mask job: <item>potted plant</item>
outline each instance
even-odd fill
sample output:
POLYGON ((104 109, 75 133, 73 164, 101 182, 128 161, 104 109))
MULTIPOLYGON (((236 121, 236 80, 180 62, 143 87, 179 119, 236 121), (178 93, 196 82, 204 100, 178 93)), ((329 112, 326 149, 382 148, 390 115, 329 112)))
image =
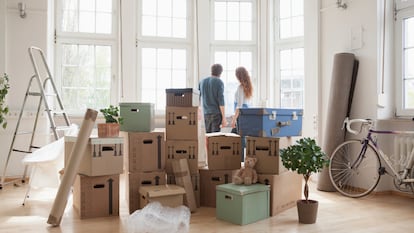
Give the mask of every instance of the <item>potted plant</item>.
POLYGON ((117 137, 119 136, 120 126, 123 122, 123 118, 120 116, 119 112, 119 108, 116 106, 111 105, 107 108, 100 109, 100 111, 103 115, 105 119, 105 123, 99 123, 98 126, 98 137, 117 137))
POLYGON ((0 76, 0 124, 4 130, 7 126, 7 122, 6 117, 9 111, 9 109, 7 105, 6 104, 6 96, 10 87, 9 84, 9 79, 7 74, 5 72, 4 74, 1 78, 0 76))
POLYGON ((301 138, 294 144, 286 148, 280 150, 280 155, 283 165, 288 169, 292 171, 296 171, 298 174, 303 175, 305 181, 304 188, 304 195, 305 199, 298 200, 297 203, 299 222, 308 224, 315 223, 318 209, 318 201, 309 199, 309 188, 308 183, 311 175, 314 173, 320 172, 323 168, 329 164, 329 159, 319 146, 317 145, 315 140, 311 138, 301 138))

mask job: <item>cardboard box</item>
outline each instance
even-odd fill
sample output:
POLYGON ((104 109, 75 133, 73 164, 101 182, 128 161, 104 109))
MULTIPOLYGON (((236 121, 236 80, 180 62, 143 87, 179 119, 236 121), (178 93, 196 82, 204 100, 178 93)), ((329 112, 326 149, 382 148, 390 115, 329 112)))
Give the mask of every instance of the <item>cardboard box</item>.
POLYGON ((241 152, 242 148, 241 143, 241 139, 239 135, 231 133, 224 133, 219 132, 215 133, 206 133, 207 143, 207 161, 209 170, 222 170, 239 169, 241 166, 242 156, 241 152))
POLYGON ((199 106, 199 100, 200 98, 199 91, 192 88, 184 88, 182 89, 166 89, 166 106, 191 107, 194 106, 199 106))
POLYGON ((210 170, 206 167, 199 169, 200 179, 200 205, 210 207, 216 207, 216 185, 231 183, 233 175, 236 170, 210 170))
POLYGON ((119 216, 119 174, 103 176, 88 176, 77 174, 73 187, 73 205, 74 209, 79 215, 81 219, 98 217, 119 216))
POLYGON ((267 174, 278 174, 288 171, 283 165, 281 159, 279 155, 279 138, 263 137, 256 137, 246 136, 246 156, 257 158, 257 162, 255 166, 256 172, 260 174, 260 173, 267 174))
POLYGON ((175 207, 183 205, 183 196, 185 192, 184 188, 176 185, 159 185, 155 186, 141 186, 139 190, 140 198, 140 206, 142 209, 146 205, 151 202, 160 202, 164 206, 175 207))
POLYGON ((196 173, 198 170, 198 141, 190 140, 166 140, 166 162, 165 169, 167 173, 173 173, 172 161, 180 159, 187 159, 189 168, 191 173, 196 173))
MULTIPOLYGON (((101 138, 93 137, 89 139, 81 164, 79 168, 78 173, 89 176, 101 176, 106 175, 119 174, 123 173, 123 166, 124 152, 123 147, 124 139, 123 137, 109 138, 101 138)), ((65 165, 69 160, 70 156, 76 141, 78 137, 72 136, 65 136, 65 165)))
POLYGON ((125 169, 129 171, 134 173, 138 172, 157 171, 161 171, 165 169, 165 132, 152 131, 154 132, 121 132, 121 135, 125 137, 124 152, 125 150, 125 169))
POLYGON ((298 174, 295 172, 288 171, 279 175, 263 174, 258 174, 259 183, 263 184, 270 185, 270 215, 273 216, 295 206, 297 201, 301 199, 302 195, 302 184, 303 176, 298 174))
POLYGON ((199 137, 198 136, 198 107, 182 107, 166 106, 166 120, 165 124, 166 130, 166 140, 190 140, 197 141, 199 137))
POLYGON ((243 225, 255 222, 269 217, 269 209, 270 193, 269 186, 264 184, 240 185, 230 183, 228 184, 216 185, 216 218, 236 224, 243 225))
POLYGON ((303 109, 292 109, 270 108, 241 108, 239 117, 240 127, 240 134, 244 136, 271 137, 302 136, 302 121, 303 109))
POLYGON ((153 103, 137 103, 119 103, 120 109, 120 115, 123 119, 123 123, 119 126, 121 131, 134 132, 150 132, 154 130, 155 126, 155 108, 153 103))
MULTIPOLYGON (((200 207, 200 197, 201 193, 200 184, 200 175, 197 171, 197 173, 194 173, 190 174, 190 177, 193 188, 195 200, 196 200, 196 206, 199 207, 200 207)), ((174 174, 168 173, 167 174, 167 184, 177 184, 174 174)))
POLYGON ((165 171, 157 171, 155 172, 149 172, 131 173, 127 173, 125 177, 125 190, 126 198, 129 209, 129 213, 131 214, 135 211, 142 208, 140 205, 139 188, 143 186, 166 185, 166 175, 165 171))

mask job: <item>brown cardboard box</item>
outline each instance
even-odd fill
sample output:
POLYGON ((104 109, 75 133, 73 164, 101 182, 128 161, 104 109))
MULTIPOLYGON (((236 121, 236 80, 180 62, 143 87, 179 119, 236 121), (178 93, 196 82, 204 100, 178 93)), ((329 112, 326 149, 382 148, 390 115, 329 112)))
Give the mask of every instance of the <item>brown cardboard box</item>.
POLYGON ((166 185, 166 175, 165 171, 155 171, 153 172, 128 173, 127 173, 125 177, 125 190, 126 198, 129 208, 129 213, 131 214, 135 211, 141 208, 140 206, 139 191, 139 187, 143 186, 166 185))
POLYGON ((296 201, 301 199, 302 193, 302 181, 303 177, 296 173, 289 171, 283 173, 278 175, 266 174, 258 174, 259 183, 270 185, 270 215, 273 216, 290 208, 296 206, 296 201))
POLYGON ((172 162, 174 160, 183 159, 187 159, 189 168, 191 173, 196 173, 198 170, 198 141, 185 140, 166 140, 166 164, 165 169, 167 173, 173 173, 172 162))
POLYGON ((73 187, 73 206, 75 210, 79 215, 81 219, 87 218, 113 216, 119 216, 119 174, 102 176, 88 176, 77 174, 73 187))
POLYGON ((280 174, 288 170, 283 166, 281 159, 279 155, 279 138, 265 137, 258 137, 246 136, 246 156, 257 158, 257 162, 255 166, 257 173, 262 174, 280 174))
POLYGON ((216 185, 222 184, 231 183, 233 175, 236 170, 210 170, 206 167, 199 169, 200 179, 200 205, 210 207, 216 207, 216 185))
POLYGON ((176 185, 159 185, 157 186, 141 186, 139 190, 140 198, 140 204, 141 208, 145 207, 148 203, 153 202, 160 202, 164 206, 175 207, 183 205, 183 196, 185 192, 184 188, 176 185))
POLYGON ((166 106, 166 120, 165 124, 166 128, 166 140, 194 140, 194 141, 198 140, 198 107, 182 107, 166 106))
POLYGON ((174 88, 170 89, 166 89, 166 106, 174 106, 187 107, 198 106, 199 104, 199 98, 200 98, 198 90, 191 88, 184 88, 176 89, 178 88, 174 88))
MULTIPOLYGON (((200 207, 200 194, 201 196, 200 187, 200 175, 198 171, 195 173, 190 174, 191 182, 193 187, 194 195, 196 202, 196 206, 199 207, 200 207)), ((177 184, 175 178, 174 174, 170 173, 167 173, 167 184, 177 184)))
POLYGON ((165 169, 165 133, 161 131, 154 131, 152 132, 121 132, 121 134, 125 139, 125 144, 124 148, 125 154, 125 169, 130 172, 137 173, 135 172, 161 171, 165 169))
POLYGON ((221 170, 240 169, 241 165, 241 149, 242 151, 241 139, 239 135, 231 133, 224 133, 219 132, 215 133, 206 133, 207 143, 207 161, 209 170, 221 170))
MULTIPOLYGON (((123 147, 124 139, 123 137, 109 138, 101 138, 93 137, 89 139, 88 144, 78 171, 78 173, 89 176, 101 176, 106 175, 119 174, 123 173, 123 163, 124 153, 123 147)), ((68 161, 77 138, 73 136, 65 136, 65 163, 68 161)))

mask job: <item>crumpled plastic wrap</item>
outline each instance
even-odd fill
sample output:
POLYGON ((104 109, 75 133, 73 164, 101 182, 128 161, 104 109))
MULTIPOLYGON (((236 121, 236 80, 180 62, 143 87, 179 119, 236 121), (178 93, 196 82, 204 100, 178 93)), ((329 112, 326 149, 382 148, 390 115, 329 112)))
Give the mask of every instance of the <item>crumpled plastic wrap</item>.
POLYGON ((166 233, 164 232, 173 233, 185 233, 189 232, 189 228, 191 212, 190 212, 189 208, 183 205, 174 208, 162 205, 158 202, 149 202, 142 210, 137 210, 130 215, 128 219, 128 233, 166 233))

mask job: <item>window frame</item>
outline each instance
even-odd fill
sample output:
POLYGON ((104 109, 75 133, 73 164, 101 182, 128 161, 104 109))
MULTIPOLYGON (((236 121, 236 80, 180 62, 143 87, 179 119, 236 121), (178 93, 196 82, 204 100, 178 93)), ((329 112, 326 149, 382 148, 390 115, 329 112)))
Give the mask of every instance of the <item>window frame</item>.
MULTIPOLYGON (((299 37, 293 37, 280 39, 280 29, 279 31, 280 24, 279 20, 280 16, 279 17, 280 2, 276 1, 274 5, 274 18, 275 16, 274 23, 275 21, 274 28, 274 72, 275 80, 273 84, 273 88, 274 90, 272 98, 276 105, 281 106, 282 102, 281 93, 282 95, 281 76, 281 69, 280 52, 281 50, 294 49, 300 48, 304 49, 304 54, 306 53, 304 43, 305 45, 305 39, 304 35, 299 37)), ((305 109, 305 105, 306 91, 305 93, 306 85, 306 80, 304 74, 302 96, 303 96, 302 103, 303 104, 302 108, 305 109)), ((307 70, 304 66, 304 72, 307 70)), ((303 0, 303 4, 305 4, 305 0, 303 0)), ((303 14, 305 14, 305 8, 304 10, 303 14)))
MULTIPOLYGON (((150 36, 146 36, 142 35, 142 0, 139 0, 136 5, 137 18, 136 22, 137 22, 136 28, 137 32, 136 45, 136 51, 135 53, 137 58, 136 61, 136 87, 139 93, 137 96, 138 101, 142 100, 141 92, 143 83, 141 58, 142 54, 142 48, 153 48, 160 49, 158 48, 179 49, 185 49, 187 58, 186 65, 187 68, 186 73, 186 87, 181 88, 194 88, 194 84, 195 80, 193 80, 194 70, 193 41, 194 37, 193 36, 194 31, 193 22, 193 12, 194 3, 190 0, 186 0, 187 8, 187 23, 186 38, 181 38, 150 36)), ((156 106, 156 101, 155 104, 155 115, 165 116, 165 105, 164 108, 156 106)))
POLYGON ((394 41, 395 59, 395 80, 396 86, 395 84, 396 104, 395 102, 396 108, 396 117, 410 117, 414 116, 414 109, 408 109, 404 108, 404 94, 403 96, 404 91, 403 72, 404 67, 403 50, 404 43, 403 34, 403 19, 414 17, 414 2, 410 5, 405 5, 404 8, 397 10, 395 18, 395 31, 394 35, 395 35, 394 41))
MULTIPOLYGON (((54 73, 56 77, 55 81, 58 91, 62 96, 62 82, 63 84, 62 75, 62 47, 64 44, 81 45, 92 45, 111 46, 111 60, 112 64, 111 69, 112 73, 110 79, 110 97, 109 95, 110 104, 117 105, 119 101, 119 96, 120 80, 118 59, 119 55, 118 53, 119 49, 118 47, 119 43, 119 26, 118 28, 119 20, 119 6, 115 0, 112 0, 112 33, 108 34, 98 33, 66 32, 61 30, 62 12, 61 8, 63 3, 59 0, 55 5, 55 39, 54 43, 55 49, 55 60, 54 58, 55 66, 54 73)), ((78 117, 83 115, 84 111, 80 109, 76 111, 69 111, 65 109, 66 113, 70 116, 78 117)))

